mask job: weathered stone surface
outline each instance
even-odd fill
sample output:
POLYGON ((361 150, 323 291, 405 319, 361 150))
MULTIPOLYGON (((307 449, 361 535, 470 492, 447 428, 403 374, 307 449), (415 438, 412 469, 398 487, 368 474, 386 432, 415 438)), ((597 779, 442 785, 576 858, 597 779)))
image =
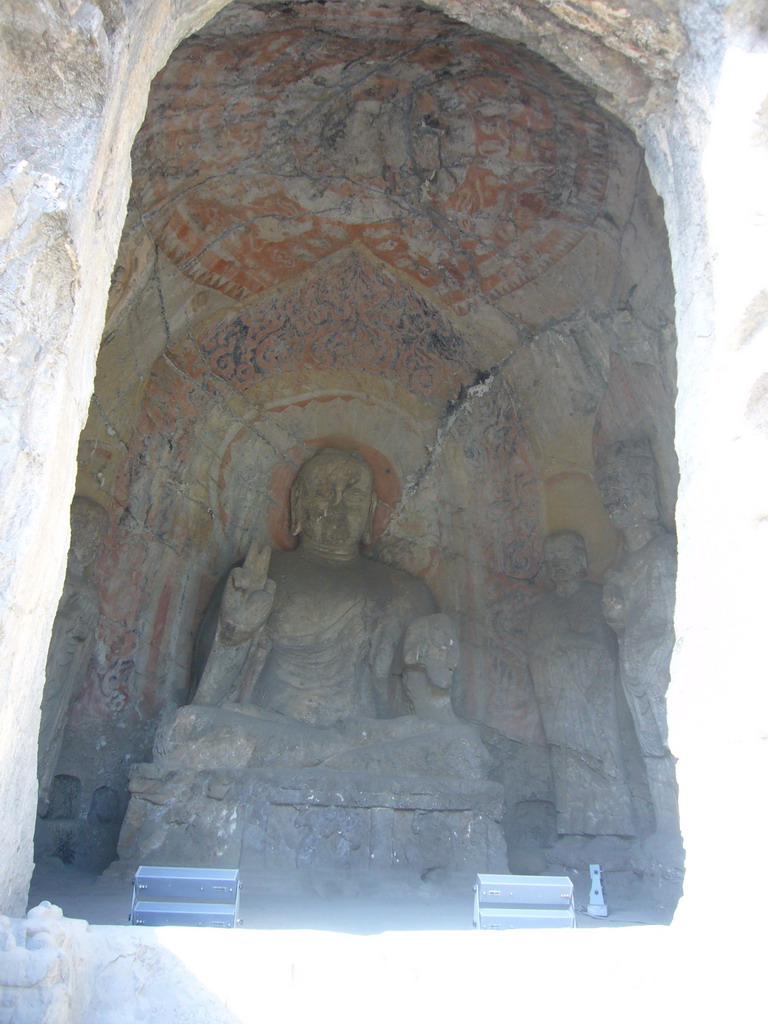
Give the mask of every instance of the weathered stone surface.
MULTIPOLYGON (((2 179, 0 183, 2 344, 5 356, 0 384, 4 398, 1 466, 4 500, 0 521, 4 545, 0 569, 5 672, 15 682, 0 694, 0 747, 3 752, 2 818, 8 825, 0 829, 0 906, 21 913, 30 872, 36 779, 36 735, 50 629, 61 590, 67 547, 67 511, 74 489, 75 466, 71 458, 92 387, 97 335, 101 334, 109 274, 117 248, 128 189, 130 146, 143 111, 143 96, 159 59, 155 49, 158 24, 171 15, 169 3, 125 33, 127 17, 120 10, 107 37, 100 9, 90 3, 60 6, 43 0, 13 0, 2 7, 2 179), (140 60, 128 60, 128 36, 143 54, 140 60)), ((166 46, 193 29, 205 6, 193 1, 179 19, 172 15, 166 46)))
MULTIPOLYGON (((594 6, 478 3, 436 3, 435 7, 499 34, 522 39, 583 81, 636 127, 667 210, 676 283, 681 385, 676 436, 683 463, 678 519, 685 528, 677 615, 680 644, 673 671, 671 724, 683 782, 693 796, 684 814, 690 846, 687 889, 707 913, 710 880, 730 853, 730 839, 750 817, 756 798, 748 780, 761 778, 762 667, 760 601, 722 601, 722 594, 761 593, 765 559, 764 510, 753 467, 764 462, 766 443, 745 413, 763 368, 759 361, 761 262, 748 254, 763 251, 764 140, 759 131, 765 95, 764 34, 759 3, 594 6), (728 757, 712 757, 713 735, 728 748, 728 757), (723 701, 722 680, 730 680, 730 700, 723 701), (721 810, 716 822, 710 813, 713 798, 721 810), (686 47, 679 26, 694 43, 686 47)), ((35 787, 34 738, 47 638, 63 576, 67 506, 73 483, 72 451, 90 381, 106 283, 116 245, 128 174, 128 150, 143 110, 148 82, 177 41, 215 12, 220 3, 102 4, 103 24, 95 7, 9 0, 2 6, 4 39, 15 41, 3 51, 4 135, 3 224, 20 228, 5 235, 3 293, 12 326, 9 368, 26 365, 22 389, 5 379, 11 399, 3 477, 2 531, 11 557, 4 585, 3 652, 7 686, 2 689, 2 902, 20 908, 29 867, 35 787), (110 74, 82 75, 98 51, 110 74), (73 239, 77 268, 59 242, 68 234, 73 239), (39 575, 39 552, 50 545, 52 557, 39 575), (37 260, 26 242, 38 239, 37 260)), ((108 749, 120 730, 97 729, 108 749)))
POLYGON ((409 713, 425 720, 454 724, 459 722, 453 708, 452 695, 454 675, 459 663, 460 648, 457 628, 448 615, 438 613, 430 616, 424 616, 409 625, 404 638, 403 665, 403 707, 409 713))
POLYGON ((44 814, 48 808, 50 789, 62 745, 65 720, 73 694, 83 683, 95 642, 95 628, 99 610, 97 589, 85 573, 95 558, 108 525, 108 519, 103 509, 90 500, 76 497, 73 502, 70 516, 71 526, 71 542, 63 593, 54 623, 46 667, 46 678, 41 707, 41 720, 38 757, 39 813, 44 814))
POLYGON ((552 760, 557 816, 557 832, 562 835, 597 835, 632 836, 636 831, 622 748, 618 706, 618 666, 615 640, 603 617, 601 588, 584 580, 587 570, 586 549, 579 534, 563 532, 550 535, 544 542, 544 564, 553 592, 544 596, 533 608, 529 641, 531 670, 552 760))
POLYGON ((360 555, 360 543, 371 540, 376 504, 373 469, 356 451, 324 448, 301 466, 291 490, 290 531, 299 537, 299 549, 273 556, 269 548, 251 544, 244 562, 226 576, 201 627, 200 655, 205 667, 192 705, 179 710, 155 738, 155 768, 136 771, 119 853, 123 859, 172 863, 250 863, 257 868, 293 870, 373 869, 383 882, 393 867, 406 866, 421 877, 435 870, 476 872, 507 863, 498 807, 494 819, 481 804, 484 796, 502 797, 501 786, 482 783, 492 760, 472 727, 460 721, 450 706, 451 683, 458 660, 458 636, 446 616, 432 614, 433 600, 423 582, 360 555), (425 688, 436 684, 446 699, 430 699, 425 688), (265 771, 292 771, 289 780, 265 771), (407 656, 410 687, 402 680, 407 656), (414 673, 425 674, 420 690, 414 673))
MULTIPOLYGON (((415 402, 404 381, 357 376, 353 357, 342 352, 327 368, 331 394, 314 391, 311 398, 279 399, 257 419, 250 418, 250 403, 236 406, 205 369, 199 386, 190 391, 190 363, 180 372, 163 359, 150 380, 140 434, 133 435, 131 459, 124 469, 117 490, 125 512, 111 537, 99 570, 106 605, 94 674, 73 708, 70 748, 78 755, 94 723, 109 740, 103 747, 100 779, 110 784, 121 757, 147 757, 150 751, 140 719, 154 715, 153 708, 184 700, 192 654, 189 636, 217 577, 253 542, 288 548, 287 489, 295 467, 315 446, 344 432, 374 465, 379 503, 374 523, 374 555, 433 580, 442 606, 460 612, 471 600, 460 565, 477 564, 471 583, 476 615, 459 619, 468 644, 457 690, 457 710, 467 709, 470 698, 478 703, 518 699, 521 711, 504 710, 512 730, 536 731, 536 711, 527 695, 494 686, 497 676, 514 672, 514 636, 497 612, 484 596, 487 585, 504 592, 505 603, 527 601, 524 579, 499 580, 496 567, 500 558, 518 578, 533 570, 536 496, 505 382, 489 383, 487 400, 469 395, 458 415, 474 436, 464 441, 472 461, 452 469, 457 443, 450 435, 440 463, 438 493, 425 455, 446 390, 444 384, 432 395, 433 406, 415 402), (507 501, 522 509, 513 550, 502 511, 507 501), (137 608, 129 590, 119 585, 119 578, 135 577, 145 607, 137 608), (472 511, 435 521, 439 509, 458 502, 472 511), (393 419, 389 410, 394 399, 409 416, 393 419), (296 437, 310 438, 311 448, 296 446, 296 437), (493 522, 484 517, 485 502, 493 506, 493 522), (484 496, 481 503, 472 500, 471 490, 484 496), (487 408, 482 414, 474 406, 482 399, 487 408), (507 456, 514 450, 513 477, 507 456), (466 684, 473 678, 481 693, 466 684), (481 550, 466 551, 468 541, 481 550), (491 655, 489 642, 501 652, 491 655)), ((300 377, 272 374, 259 385, 291 392, 300 377)), ((522 675, 525 661, 517 653, 522 675)))
MULTIPOLYGON (((428 14, 389 8, 378 25, 341 18, 337 6, 305 6, 306 27, 287 26, 288 13, 233 6, 178 55, 161 80, 135 159, 135 206, 119 262, 92 416, 80 446, 83 493, 109 493, 123 512, 99 571, 106 605, 94 672, 73 710, 69 749, 79 752, 95 729, 106 741, 88 774, 93 784, 120 780, 126 760, 147 758, 156 708, 167 714, 186 698, 191 633, 217 577, 255 542, 289 548, 286 483, 308 452, 339 437, 363 450, 375 469, 378 502, 373 555, 423 578, 459 626, 463 649, 454 695, 457 711, 530 745, 541 742, 540 722, 526 667, 525 637, 542 536, 552 524, 583 529, 598 573, 614 557, 617 545, 592 478, 592 437, 599 409, 612 399, 610 356, 628 338, 643 337, 646 347, 627 344, 615 407, 642 390, 644 365, 657 359, 670 302, 648 217, 649 193, 636 147, 576 88, 526 53, 428 14), (254 73, 275 99, 269 106, 208 58, 221 50, 246 78, 254 73), (222 159, 208 125, 212 116, 226 126, 230 163, 221 176, 205 177, 222 159), (392 116, 373 118, 365 103, 383 104, 382 56, 392 65, 392 116), (541 360, 525 362, 527 332, 565 316, 571 325, 542 328, 541 360), (406 108, 431 94, 445 125, 418 122, 406 108), (363 47, 365 79, 353 85, 338 61, 363 47), (297 207, 257 211, 268 180, 297 207), (310 126, 300 140, 278 130, 287 106, 310 126), (519 277, 492 283, 491 241, 519 277), (639 287, 651 291, 642 326, 628 306, 627 293, 639 287), (579 394, 593 363, 605 367, 587 407, 579 394), (532 156, 562 168, 552 177, 522 174, 532 156), (279 46, 261 71, 253 59, 284 27, 279 46), (329 113, 315 108, 315 76, 327 80, 329 113), (133 608, 119 578, 135 578, 145 606, 133 608), (457 90, 473 89, 482 100, 475 110, 452 102, 457 90), (194 102, 185 103, 173 84, 194 74, 194 102), (490 53, 505 73, 487 75, 477 61, 490 53), (445 257, 446 237, 473 257, 445 257), (195 138, 195 155, 181 155, 177 142, 195 138), (563 173, 574 176, 570 198, 558 188, 563 173), (148 378, 144 391, 125 382, 135 373, 148 378), (268 135, 271 142, 254 151, 247 140, 268 135), (551 215, 533 215, 533 199, 551 215), (331 119, 344 133, 321 129, 331 119), (506 103, 514 87, 520 105, 506 103), (212 245, 199 248, 203 229, 212 245)), ((624 422, 616 415, 602 428, 608 436, 624 422)))
POLYGON ((632 716, 645 765, 658 831, 673 837, 678 834, 677 788, 672 755, 669 750, 666 705, 670 661, 674 640, 672 617, 676 571, 676 539, 660 527, 654 461, 647 441, 640 441, 622 442, 598 452, 598 471, 607 511, 624 536, 625 548, 617 569, 607 574, 602 603, 606 619, 618 636, 620 678, 632 716))
POLYGON ((319 768, 287 770, 215 770, 138 764, 131 775, 132 798, 120 840, 120 860, 131 863, 220 864, 283 872, 287 879, 297 873, 342 869, 375 873, 376 885, 398 885, 392 869, 403 868, 420 878, 437 869, 448 872, 506 871, 506 846, 500 826, 504 789, 498 784, 482 780, 376 774, 319 768))
POLYGON ((184 273, 241 301, 307 270, 316 262, 357 241, 376 256, 429 288, 445 303, 465 313, 476 297, 499 298, 542 272, 578 242, 586 231, 580 207, 602 202, 607 177, 605 123, 588 101, 527 52, 463 30, 425 8, 405 17, 395 6, 377 28, 364 19, 359 31, 334 6, 308 4, 299 27, 289 10, 238 5, 222 14, 215 27, 180 48, 154 86, 153 109, 137 142, 136 163, 153 168, 153 176, 136 181, 133 195, 147 229, 184 273), (221 175, 230 176, 235 166, 238 189, 221 188, 221 175))
POLYGON ((90 995, 86 921, 64 920, 60 909, 46 901, 30 910, 23 921, 0 917, 0 1009, 2 1020, 17 1024, 67 1024, 82 1017, 90 995))
POLYGON ((413 621, 434 611, 433 596, 421 581, 397 569, 360 556, 361 543, 371 543, 376 505, 373 469, 357 451, 323 448, 301 466, 291 489, 290 532, 300 540, 297 551, 273 555, 268 547, 251 544, 243 565, 231 570, 220 592, 218 606, 210 610, 219 618, 194 701, 204 704, 220 704, 228 698, 247 707, 252 704, 310 726, 328 726, 354 716, 387 717, 393 713, 393 696, 402 674, 403 633, 413 621))
MULTIPOLYGON (((670 314, 661 258, 656 260, 652 201, 632 142, 576 89, 529 55, 424 13, 387 12, 387 32, 341 23, 336 8, 305 7, 307 29, 288 27, 264 74, 252 62, 289 15, 239 6, 182 51, 163 77, 135 157, 135 206, 119 260, 92 415, 81 444, 82 492, 113 496, 118 523, 98 571, 105 608, 92 676, 74 704, 62 771, 83 771, 85 790, 107 785, 124 794, 126 762, 147 758, 157 710, 166 716, 188 697, 189 638, 215 579, 254 543, 289 549, 287 488, 296 464, 322 444, 342 442, 362 450, 374 469, 379 500, 372 537, 375 557, 423 578, 460 627, 462 655, 453 696, 458 711, 528 745, 533 766, 542 729, 526 666, 525 635, 543 534, 549 526, 578 526, 588 538, 596 573, 610 563, 618 547, 592 478, 592 436, 597 426, 609 439, 626 421, 601 410, 635 409, 647 395, 645 365, 659 365, 670 314), (327 80, 345 137, 321 129, 306 61, 327 80), (223 47, 244 76, 256 75, 277 98, 270 108, 206 58, 223 47), (266 180, 306 206, 298 220, 281 209, 248 213, 266 180), (519 276, 493 285, 485 250, 494 219, 510 230, 491 240, 519 276), (402 87, 373 128, 365 102, 382 103, 380 63, 385 55, 402 87), (533 215, 524 167, 533 153, 562 167, 551 179, 534 175, 536 197, 551 212, 533 215), (221 161, 207 125, 218 116, 243 159, 210 177, 221 161), (425 128, 407 112, 433 89, 445 132, 425 128), (279 131, 281 103, 315 126, 300 141, 279 131), (351 83, 337 61, 367 45, 365 85, 351 83), (467 232, 480 244, 468 262, 444 259, 445 237, 464 247, 467 232), (489 45, 506 70, 507 84, 483 72, 478 61, 489 45), (471 87, 483 100, 474 113, 453 104, 454 92, 471 87), (195 68, 194 104, 172 98, 190 69, 195 68), (437 152, 446 167, 429 188, 420 187, 437 152), (450 196, 477 181, 476 202, 456 204, 450 196), (626 297, 633 288, 647 303, 640 324, 626 297), (231 274, 251 274, 257 262, 268 278, 233 285, 231 274), (144 606, 137 609, 120 578, 135 578, 144 606), (196 155, 181 157, 170 141, 194 138, 196 155), (249 131, 271 138, 257 153, 248 149, 249 131), (83 765, 94 729, 106 742, 83 765), (557 189, 565 172, 574 175, 570 199, 557 189), (324 26, 323 43, 307 30, 313 18, 324 26), (421 79, 413 78, 413 54, 423 52, 421 79), (144 389, 126 383, 135 372, 149 377, 144 389), (405 132, 411 155, 401 159, 398 141, 405 132), (211 246, 195 248, 204 222, 211 246), (356 146, 366 159, 338 161, 356 146), (520 105, 506 103, 514 86, 520 105), (419 275, 425 259, 433 277, 419 275)), ((537 769, 523 764, 509 795, 537 787, 537 769)), ((651 398, 658 410, 672 395, 660 388, 651 398)))
POLYGON ((221 708, 193 705, 180 709, 167 726, 158 733, 154 753, 165 763, 204 769, 213 765, 227 769, 257 769, 275 767, 322 767, 329 770, 361 770, 381 776, 384 781, 388 775, 432 775, 445 778, 483 778, 490 768, 490 758, 472 728, 454 717, 452 721, 425 719, 413 715, 383 719, 351 717, 334 726, 312 726, 284 717, 245 713, 241 705, 231 704, 221 708))

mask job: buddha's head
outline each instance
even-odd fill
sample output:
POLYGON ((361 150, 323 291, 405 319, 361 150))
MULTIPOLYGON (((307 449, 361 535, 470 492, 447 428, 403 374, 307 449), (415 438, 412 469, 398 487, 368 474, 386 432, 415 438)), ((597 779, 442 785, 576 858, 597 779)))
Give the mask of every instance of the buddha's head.
POLYGON ((573 531, 560 531, 549 535, 545 540, 543 548, 545 574, 556 588, 575 586, 587 573, 587 553, 583 536, 573 531))
POLYGON ((459 662, 459 640, 456 628, 451 618, 441 612, 416 619, 407 629, 404 642, 404 662, 406 666, 423 669, 430 680, 439 689, 450 690, 454 674, 459 662))
POLYGON ((624 531, 646 524, 655 524, 659 518, 658 492, 655 473, 656 466, 650 445, 643 439, 618 443, 598 449, 596 461, 598 482, 606 511, 617 529, 624 531))
POLYGON ((302 466, 291 491, 291 531, 294 536, 301 534, 303 544, 309 548, 332 557, 347 558, 358 554, 360 543, 370 543, 373 517, 376 506, 372 469, 358 453, 328 448, 320 451, 302 466))
POLYGON ((68 569, 78 575, 82 575, 86 569, 95 559, 108 529, 109 521, 106 511, 94 501, 77 495, 72 502, 70 513, 70 524, 71 536, 68 563, 68 569))

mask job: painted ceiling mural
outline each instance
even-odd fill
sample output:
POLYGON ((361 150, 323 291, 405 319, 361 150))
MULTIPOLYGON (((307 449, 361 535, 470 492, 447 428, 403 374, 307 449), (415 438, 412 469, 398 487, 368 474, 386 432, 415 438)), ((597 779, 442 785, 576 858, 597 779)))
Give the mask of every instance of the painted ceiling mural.
POLYGON ((382 374, 401 383, 409 391, 424 397, 438 395, 444 400, 472 379, 474 363, 466 342, 445 317, 412 290, 352 252, 326 272, 313 274, 291 287, 243 308, 236 316, 228 315, 200 335, 198 345, 201 355, 214 374, 240 391, 269 376, 301 369, 348 371, 382 374))
POLYGON ((526 51, 435 16, 424 9, 381 11, 355 31, 339 17, 339 5, 302 4, 300 26, 290 8, 234 4, 210 27, 181 46, 156 81, 146 123, 137 141, 134 162, 145 170, 133 194, 144 224, 159 246, 188 276, 241 302, 282 283, 355 242, 436 295, 457 314, 468 312, 474 296, 495 300, 537 277, 579 242, 604 195, 608 175, 604 122, 589 98, 551 67, 526 51))

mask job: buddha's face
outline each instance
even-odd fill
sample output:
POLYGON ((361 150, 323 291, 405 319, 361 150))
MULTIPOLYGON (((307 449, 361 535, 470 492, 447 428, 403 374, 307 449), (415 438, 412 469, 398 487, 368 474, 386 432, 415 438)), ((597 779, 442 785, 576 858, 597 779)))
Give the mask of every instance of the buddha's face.
POLYGON ((630 467, 614 467, 600 476, 600 487, 606 511, 614 525, 619 529, 626 529, 639 522, 655 522, 659 516, 655 481, 649 473, 643 473, 633 476, 630 467))
POLYGON ((95 560, 108 527, 108 518, 106 512, 93 501, 77 496, 71 506, 70 519, 71 537, 68 558, 68 569, 78 574, 82 574, 90 563, 95 560))
POLYGON ((546 573, 555 585, 574 582, 580 579, 586 574, 587 566, 587 558, 584 542, 579 534, 568 532, 558 533, 547 538, 544 544, 544 562, 546 573))
POLYGON ((442 689, 450 689, 454 673, 458 665, 458 645, 452 636, 446 634, 437 638, 427 649, 423 662, 427 676, 434 685, 442 689))
POLYGON ((357 549, 369 530, 374 498, 372 472, 366 463, 342 452, 320 452, 303 467, 294 492, 294 532, 300 532, 305 541, 322 550, 342 553, 357 549))
POLYGON ((605 509, 613 524, 618 530, 629 530, 641 524, 656 522, 659 517, 658 494, 655 477, 653 456, 650 448, 645 441, 620 442, 608 447, 598 455, 597 478, 605 509))

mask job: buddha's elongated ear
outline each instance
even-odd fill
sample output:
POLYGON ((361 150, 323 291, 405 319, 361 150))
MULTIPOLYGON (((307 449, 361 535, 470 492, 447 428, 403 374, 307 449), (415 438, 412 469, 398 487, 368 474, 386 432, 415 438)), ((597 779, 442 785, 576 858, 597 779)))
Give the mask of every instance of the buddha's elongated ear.
POLYGON ((371 498, 369 510, 364 533, 361 540, 364 545, 368 546, 372 543, 374 518, 378 502, 378 500, 373 483, 371 478, 371 498))
POLYGON ((291 489, 290 496, 290 530, 291 536, 298 536, 302 528, 302 503, 301 499, 302 489, 298 476, 291 489))

